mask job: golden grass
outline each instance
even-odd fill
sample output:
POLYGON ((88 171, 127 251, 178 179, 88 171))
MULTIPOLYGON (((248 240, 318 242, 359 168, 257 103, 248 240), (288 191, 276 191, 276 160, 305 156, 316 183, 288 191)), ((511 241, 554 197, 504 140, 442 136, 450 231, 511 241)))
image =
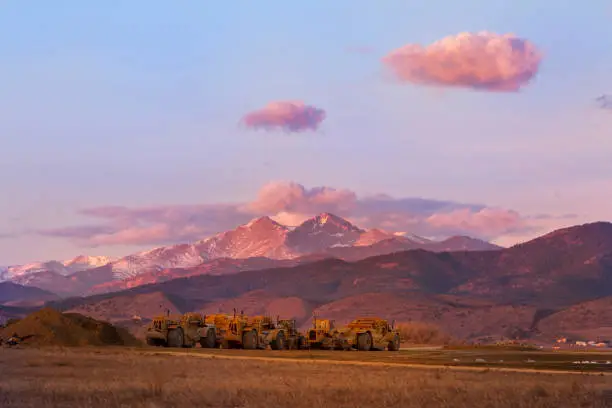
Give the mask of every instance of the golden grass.
POLYGON ((485 370, 475 373, 433 369, 418 370, 399 367, 368 367, 303 363, 282 363, 270 361, 203 359, 188 355, 168 356, 149 354, 117 348, 95 349, 0 349, 0 407, 137 407, 258 407, 282 406, 298 408, 305 407, 467 407, 599 407, 612 406, 606 399, 606 390, 612 389, 611 376, 496 373, 485 370))

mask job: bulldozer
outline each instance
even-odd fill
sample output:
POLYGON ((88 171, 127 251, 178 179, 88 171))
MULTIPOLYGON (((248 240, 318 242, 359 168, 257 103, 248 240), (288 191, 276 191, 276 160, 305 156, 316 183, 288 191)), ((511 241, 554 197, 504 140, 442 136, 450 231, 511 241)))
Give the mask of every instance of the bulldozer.
POLYGON ((357 349, 359 351, 382 350, 395 351, 399 351, 400 347, 400 336, 399 331, 395 329, 393 321, 390 325, 387 320, 376 317, 361 317, 354 320, 345 327, 338 330, 348 342, 351 348, 357 349))
POLYGON ((208 315, 206 318, 206 324, 213 325, 216 329, 216 336, 215 347, 222 348, 232 348, 255 349, 259 348, 259 342, 260 338, 257 330, 249 321, 248 317, 241 313, 237 316, 235 308, 233 315, 221 314, 208 315))
POLYGON ((313 327, 307 331, 307 335, 305 339, 305 347, 311 349, 344 350, 350 350, 350 344, 343 334, 335 326, 335 321, 328 319, 317 319, 317 317, 313 315, 313 327))
POLYGON ((207 324, 205 317, 198 313, 189 312, 182 315, 172 315, 168 314, 155 317, 147 329, 146 338, 148 345, 178 348, 182 347, 187 348, 195 347, 198 342, 202 348, 211 348, 215 347, 216 341, 216 329, 214 324, 207 324))

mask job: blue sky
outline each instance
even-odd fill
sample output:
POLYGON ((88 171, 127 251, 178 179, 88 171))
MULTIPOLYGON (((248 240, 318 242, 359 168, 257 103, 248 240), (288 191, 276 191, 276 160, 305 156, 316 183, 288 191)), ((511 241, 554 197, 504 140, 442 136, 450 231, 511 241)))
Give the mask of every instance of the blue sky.
POLYGON ((612 185, 612 114, 596 109, 593 99, 603 93, 612 93, 612 8, 606 0, 592 0, 581 5, 574 1, 344 1, 287 2, 283 1, 68 1, 40 2, 24 1, 5 2, 0 17, 0 110, 0 137, 5 155, 0 163, 0 236, 0 264, 69 257, 82 253, 121 255, 144 246, 117 245, 86 248, 64 238, 37 235, 32 231, 93 223, 77 211, 82 208, 115 205, 138 207, 250 201, 269 180, 292 180, 309 187, 322 185, 353 190, 357 195, 383 193, 398 197, 420 197, 499 206, 527 214, 577 214, 577 218, 559 224, 611 219, 609 204, 612 185), (537 78, 518 93, 475 92, 467 89, 442 89, 392 83, 385 78, 381 57, 406 43, 426 44, 463 31, 475 32, 483 30, 515 34, 536 44, 545 53, 537 78), (328 115, 319 132, 295 135, 246 130, 238 125, 241 116, 273 100, 298 99, 325 109, 328 115), (369 53, 353 51, 367 46, 369 53))

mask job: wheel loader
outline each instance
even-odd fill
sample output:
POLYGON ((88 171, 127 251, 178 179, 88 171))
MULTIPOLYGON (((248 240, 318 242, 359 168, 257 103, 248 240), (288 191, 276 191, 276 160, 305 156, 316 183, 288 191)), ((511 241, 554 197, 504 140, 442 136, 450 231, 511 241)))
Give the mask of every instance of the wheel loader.
POLYGON ((313 327, 307 331, 307 335, 305 339, 305 347, 312 349, 343 350, 350 350, 350 344, 343 334, 335 326, 335 321, 327 319, 318 319, 313 315, 313 327))
POLYGON ((395 329, 394 322, 390 324, 387 320, 375 317, 361 317, 354 320, 345 327, 339 330, 343 337, 348 340, 350 347, 362 351, 378 350, 399 351, 400 347, 400 336, 399 331, 395 329))
POLYGON ((186 313, 183 315, 170 315, 168 312, 166 315, 158 316, 154 318, 147 329, 146 336, 147 344, 154 346, 172 347, 176 348, 181 347, 194 347, 198 343, 204 348, 213 348, 216 343, 216 329, 214 324, 207 324, 205 318, 200 313, 186 313))
POLYGON ((233 315, 221 314, 208 315, 206 318, 206 323, 215 326, 216 330, 216 347, 221 348, 231 348, 256 349, 260 347, 258 330, 250 324, 248 317, 242 313, 237 315, 235 309, 233 315))

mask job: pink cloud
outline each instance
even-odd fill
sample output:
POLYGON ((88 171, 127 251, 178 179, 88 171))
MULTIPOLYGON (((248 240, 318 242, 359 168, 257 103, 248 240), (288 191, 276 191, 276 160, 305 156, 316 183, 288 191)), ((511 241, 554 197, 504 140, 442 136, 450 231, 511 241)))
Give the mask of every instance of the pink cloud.
POLYGON ((472 88, 481 90, 505 92, 517 91, 531 81, 537 73, 543 54, 530 42, 510 34, 501 35, 485 31, 477 33, 461 33, 454 36, 449 36, 424 47, 417 44, 409 44, 393 51, 383 58, 383 63, 388 66, 399 80, 417 84, 472 88))
POLYGON ((248 127, 255 129, 281 129, 287 132, 299 132, 309 130, 317 130, 319 126, 326 117, 326 112, 322 109, 313 106, 307 105, 300 101, 280 101, 276 102, 271 102, 262 109, 249 113, 243 117, 242 121, 248 127))
POLYGON ((42 230, 37 232, 44 235, 67 238, 85 246, 116 245, 162 245, 195 241, 236 227, 262 215, 267 215, 285 225, 296 225, 318 213, 329 212, 345 218, 361 228, 379 228, 390 232, 405 231, 418 235, 443 238, 453 235, 469 235, 484 239, 495 239, 506 234, 519 234, 532 232, 545 221, 547 226, 558 221, 558 217, 547 215, 524 216, 510 209, 491 208, 481 204, 462 203, 446 200, 435 200, 417 197, 396 198, 383 194, 360 198, 354 191, 326 186, 308 188, 296 182, 275 181, 262 186, 257 196, 251 201, 240 203, 200 204, 131 208, 119 206, 108 206, 84 209, 80 213, 101 220, 100 224, 42 230))
POLYGON ((449 231, 466 232, 486 237, 493 237, 512 232, 524 227, 528 221, 515 211, 505 209, 493 208, 484 208, 478 211, 472 211, 468 209, 459 209, 451 212, 434 214, 426 218, 425 222, 435 228, 449 231))
POLYGON ((273 219, 273 220, 282 225, 291 226, 297 226, 299 225, 311 217, 312 217, 312 214, 293 213, 285 212, 280 212, 270 217, 273 219))
POLYGON ((261 188, 256 199, 245 206, 245 210, 255 213, 270 214, 275 214, 280 212, 310 214, 324 211, 338 213, 346 213, 352 208, 357 200, 357 195, 352 191, 345 189, 337 189, 330 187, 316 187, 309 189, 298 183, 292 182, 283 182, 279 181, 268 183, 261 188))

